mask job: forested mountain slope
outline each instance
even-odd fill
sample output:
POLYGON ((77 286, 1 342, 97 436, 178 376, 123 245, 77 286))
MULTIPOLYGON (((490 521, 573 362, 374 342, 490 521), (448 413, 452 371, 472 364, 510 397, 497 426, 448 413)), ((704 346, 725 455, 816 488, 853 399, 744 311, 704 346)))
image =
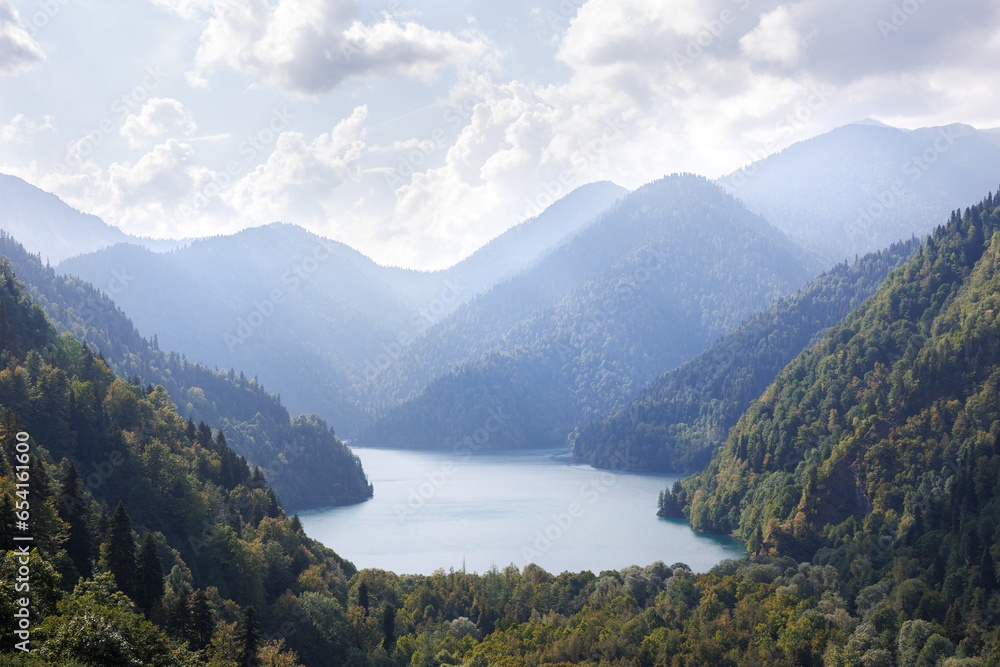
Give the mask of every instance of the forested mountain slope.
POLYGON ((572 435, 574 455, 600 467, 627 467, 642 470, 698 472, 706 466, 713 452, 724 443, 729 431, 742 414, 793 358, 872 294, 890 271, 914 254, 921 244, 915 239, 863 257, 850 264, 840 263, 799 291, 772 304, 704 352, 652 382, 626 408, 606 418, 586 424, 572 435))
POLYGON ((359 437, 363 442, 444 447, 447 440, 465 438, 481 427, 490 409, 510 415, 489 446, 536 446, 561 443, 577 422, 622 407, 638 388, 661 372, 682 363, 771 301, 800 287, 810 276, 804 255, 778 231, 703 178, 677 174, 652 183, 628 195, 536 266, 458 309, 374 378, 376 405, 388 414, 359 437), (440 376, 421 392, 420 376, 440 376), (393 409, 393 400, 409 396, 410 400, 393 409))
POLYGON ((749 541, 753 550, 809 555, 821 546, 832 547, 848 533, 858 530, 899 544, 917 542, 919 561, 932 568, 930 584, 942 584, 946 574, 971 580, 978 568, 991 567, 997 528, 1000 416, 997 399, 1000 365, 1000 211, 993 195, 937 229, 917 256, 891 274, 875 295, 810 349, 794 360, 743 416, 707 470, 684 483, 691 524, 702 530, 731 531, 749 541), (953 570, 951 564, 968 563, 968 571, 953 570))
POLYGON ((327 548, 305 536, 297 518, 288 519, 262 476, 229 448, 220 432, 184 423, 163 388, 146 388, 118 379, 92 351, 68 334, 58 335, 4 258, 0 258, 0 513, 2 614, 9 620, 27 599, 30 657, 14 647, 26 637, 15 635, 12 622, 0 624, 5 665, 123 665, 164 666, 207 664, 236 667, 258 658, 284 665, 298 664, 289 647, 310 665, 338 666, 369 663, 347 635, 347 582, 356 569, 327 548), (13 536, 32 536, 30 557, 19 555, 13 536), (30 583, 15 592, 15 575, 30 583))
POLYGON ((265 472, 272 487, 277 490, 283 502, 292 507, 353 502, 370 497, 372 493, 359 461, 316 415, 291 417, 278 397, 268 394, 256 379, 247 380, 241 372, 211 370, 176 354, 160 352, 155 337, 152 343, 141 336, 129 320, 109 297, 78 278, 59 275, 30 254, 14 239, 0 232, 0 254, 9 258, 17 275, 24 280, 36 303, 42 307, 60 332, 69 332, 101 354, 110 367, 121 377, 138 379, 143 385, 162 385, 183 415, 197 422, 207 422, 220 428, 233 448, 265 472))
MULTIPOLYGON (((62 262, 58 270, 81 277, 109 293, 147 337, 157 336, 161 346, 220 367, 245 369, 279 392, 291 411, 319 413, 348 435, 366 422, 369 393, 366 381, 451 312, 486 289, 533 264, 584 226, 625 191, 611 183, 596 183, 578 188, 531 220, 515 226, 454 267, 444 271, 426 272, 384 267, 348 247, 289 224, 273 224, 232 235, 198 240, 175 252, 155 253, 133 245, 122 244, 62 262)), ((415 381, 421 387, 433 379, 434 367, 418 368, 415 381)))

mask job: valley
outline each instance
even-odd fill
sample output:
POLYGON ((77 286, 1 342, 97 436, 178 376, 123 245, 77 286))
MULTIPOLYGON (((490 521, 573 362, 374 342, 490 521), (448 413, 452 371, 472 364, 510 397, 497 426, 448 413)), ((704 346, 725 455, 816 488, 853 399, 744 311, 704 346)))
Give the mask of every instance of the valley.
MULTIPOLYGON (((278 222, 226 236, 144 245, 93 223, 82 252, 52 266, 5 228, 1 235, 0 416, 5 512, 14 514, 15 442, 30 440, 37 543, 31 562, 43 594, 31 600, 44 665, 81 657, 104 665, 109 651, 131 651, 140 664, 230 664, 226 647, 243 644, 286 665, 519 664, 635 664, 919 664, 989 664, 998 653, 995 494, 998 466, 996 283, 1000 205, 994 193, 931 224, 926 200, 896 214, 884 247, 838 244, 843 211, 804 237, 773 207, 745 192, 762 216, 707 178, 675 173, 630 192, 605 181, 583 186, 448 269, 430 272, 381 266, 351 247, 278 222), (93 609, 117 634, 84 627, 93 609)), ((22 183, 3 181, 0 206, 30 216, 77 231, 72 209, 22 183)), ((968 178, 927 170, 945 198, 962 202, 968 178)), ((955 149, 991 156, 991 140, 964 130, 955 149)), ((762 179, 787 168, 780 154, 747 171, 762 179)), ((5 520, 3 538, 13 545, 17 525, 5 520)), ((876 171, 863 189, 878 188, 884 175, 876 171)), ((3 566, 13 573, 16 552, 7 550, 3 566)), ((875 132, 863 124, 834 133, 875 132)), ((893 146, 900 136, 875 128, 893 146)))

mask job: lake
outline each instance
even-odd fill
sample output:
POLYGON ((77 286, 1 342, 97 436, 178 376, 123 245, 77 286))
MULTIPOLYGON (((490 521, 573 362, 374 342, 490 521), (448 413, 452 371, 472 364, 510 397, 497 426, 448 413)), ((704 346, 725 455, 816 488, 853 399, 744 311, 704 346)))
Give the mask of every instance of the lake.
POLYGON ((600 470, 570 461, 568 450, 482 452, 477 454, 376 448, 354 448, 374 486, 374 498, 361 504, 300 512, 306 532, 361 568, 378 568, 402 574, 429 574, 440 568, 480 572, 513 564, 520 568, 533 562, 551 572, 616 569, 662 561, 668 565, 681 562, 702 573, 724 559, 744 556, 745 548, 733 539, 696 533, 683 521, 658 518, 655 514, 658 491, 673 484, 679 475, 626 473, 600 470))

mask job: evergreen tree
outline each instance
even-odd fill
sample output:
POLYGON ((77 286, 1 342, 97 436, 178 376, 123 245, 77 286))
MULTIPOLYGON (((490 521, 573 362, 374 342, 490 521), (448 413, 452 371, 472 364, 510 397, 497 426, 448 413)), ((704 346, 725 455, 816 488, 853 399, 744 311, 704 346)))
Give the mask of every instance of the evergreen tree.
POLYGON ((177 593, 169 607, 167 618, 167 626, 169 631, 173 634, 180 637, 187 637, 190 631, 190 589, 184 584, 177 593))
POLYGON ((396 612, 394 607, 391 603, 385 602, 382 621, 384 637, 383 642, 383 647, 387 652, 391 650, 396 639, 395 634, 395 616, 396 612))
POLYGON ((262 641, 257 618, 254 606, 247 606, 244 611, 238 626, 236 640, 239 653, 238 664, 242 667, 254 667, 258 666, 257 653, 262 641))
POLYGON ((188 637, 193 649, 200 650, 210 643, 214 627, 214 623, 205 592, 199 588, 192 597, 189 604, 190 611, 189 618, 189 628, 188 637))
POLYGON ((76 466, 72 461, 60 486, 60 501, 58 505, 59 515, 70 526, 65 548, 77 571, 83 577, 89 577, 92 572, 93 540, 89 525, 89 512, 83 493, 83 486, 76 466))
POLYGON ((197 431, 193 419, 189 416, 186 426, 185 431, 185 435, 189 442, 193 443, 197 436, 197 431))
POLYGON ((136 595, 134 585, 136 564, 135 545, 132 535, 131 519, 120 500, 110 521, 106 545, 107 566, 112 574, 119 589, 134 600, 136 595))
POLYGON ((148 614, 162 601, 163 593, 163 573, 156 542, 151 532, 147 532, 138 553, 135 577, 136 604, 148 614))
POLYGON ((369 609, 369 591, 366 583, 362 582, 359 587, 358 594, 358 603, 364 610, 366 616, 368 615, 369 609))
POLYGON ((197 431, 197 440, 205 449, 212 449, 212 436, 211 429, 204 421, 200 421, 197 431))

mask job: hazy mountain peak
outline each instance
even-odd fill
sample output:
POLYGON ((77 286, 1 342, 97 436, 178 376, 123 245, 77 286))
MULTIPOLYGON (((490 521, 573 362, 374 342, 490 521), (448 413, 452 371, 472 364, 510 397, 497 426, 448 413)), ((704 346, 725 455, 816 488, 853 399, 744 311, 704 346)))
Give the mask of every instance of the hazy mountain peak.
POLYGON ((876 119, 870 118, 865 118, 849 124, 850 125, 865 126, 869 126, 889 128, 897 129, 876 119))
POLYGON ((155 251, 162 251, 181 245, 185 241, 148 239, 131 236, 108 224, 96 216, 80 212, 57 197, 15 176, 0 174, 0 227, 13 236, 32 254, 41 254, 42 259, 55 264, 73 256, 98 250, 118 243, 125 242, 143 246, 155 251))

